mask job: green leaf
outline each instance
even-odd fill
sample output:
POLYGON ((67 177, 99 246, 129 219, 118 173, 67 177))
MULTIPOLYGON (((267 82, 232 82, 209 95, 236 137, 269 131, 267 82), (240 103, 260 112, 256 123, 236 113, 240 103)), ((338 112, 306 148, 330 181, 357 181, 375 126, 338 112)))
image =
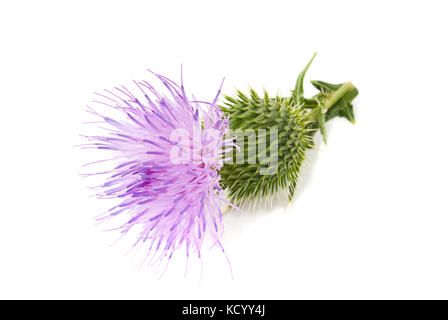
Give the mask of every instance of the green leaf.
POLYGON ((314 80, 310 80, 310 81, 315 88, 322 92, 333 92, 340 88, 343 84, 331 84, 326 82, 314 80))
POLYGON ((303 85, 305 75, 307 71, 314 59, 317 53, 318 52, 315 52, 311 59, 299 75, 296 84, 295 88, 293 92, 293 98, 295 103, 303 103, 304 96, 304 92, 303 85))

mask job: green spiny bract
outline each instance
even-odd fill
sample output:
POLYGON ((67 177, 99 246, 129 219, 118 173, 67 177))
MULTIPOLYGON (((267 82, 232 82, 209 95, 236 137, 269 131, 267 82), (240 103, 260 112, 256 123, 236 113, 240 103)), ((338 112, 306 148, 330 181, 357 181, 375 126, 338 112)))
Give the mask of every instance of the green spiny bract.
POLYGON ((245 154, 232 153, 233 161, 227 161, 220 172, 223 183, 223 187, 228 189, 231 199, 236 202, 260 196, 267 196, 283 188, 288 188, 292 197, 300 168, 305 156, 305 150, 312 147, 311 128, 312 124, 306 116, 306 111, 301 105, 297 105, 292 98, 270 98, 265 91, 263 99, 252 89, 249 98, 240 91, 237 98, 226 97, 226 107, 222 109, 231 116, 230 129, 241 139, 245 134, 244 145, 239 141, 240 152, 245 154), (277 143, 270 140, 273 129, 277 129, 277 143), (237 156, 244 157, 243 161, 238 161, 237 156), (265 172, 274 167, 275 172, 265 172), (255 150, 255 154, 249 154, 251 150, 255 150), (271 159, 276 159, 275 164, 271 159))
POLYGON ((300 170, 304 160, 306 150, 313 147, 313 135, 319 129, 326 143, 325 122, 337 116, 346 118, 354 123, 352 100, 358 95, 358 90, 349 82, 342 84, 331 84, 320 81, 310 81, 320 92, 308 100, 303 95, 303 83, 305 74, 315 56, 311 60, 300 74, 290 97, 280 97, 270 98, 266 91, 261 97, 251 88, 249 97, 239 90, 236 97, 225 96, 225 106, 221 106, 224 112, 230 115, 230 128, 238 138, 237 143, 241 151, 232 150, 227 160, 220 171, 222 187, 228 190, 231 201, 240 205, 244 201, 272 195, 280 190, 287 190, 289 200, 293 198, 300 170))

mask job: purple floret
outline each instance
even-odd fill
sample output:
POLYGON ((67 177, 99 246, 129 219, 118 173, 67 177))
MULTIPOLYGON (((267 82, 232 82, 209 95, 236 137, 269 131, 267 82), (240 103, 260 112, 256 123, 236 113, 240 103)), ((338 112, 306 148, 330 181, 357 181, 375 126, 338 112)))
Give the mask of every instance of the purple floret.
POLYGON ((126 222, 118 227, 124 235, 131 230, 137 230, 137 244, 147 244, 148 251, 146 257, 151 261, 169 259, 177 249, 184 247, 187 255, 195 251, 199 257, 205 234, 208 233, 221 249, 222 215, 220 207, 226 202, 219 186, 220 177, 218 173, 224 161, 224 150, 233 144, 233 140, 225 136, 228 132, 229 120, 216 105, 220 90, 212 103, 190 100, 186 95, 182 80, 180 85, 160 75, 155 74, 165 87, 169 95, 158 92, 148 81, 134 82, 134 93, 124 87, 107 90, 105 94, 97 94, 102 98, 94 103, 118 110, 123 116, 113 119, 102 115, 90 107, 88 111, 101 118, 102 128, 108 131, 105 136, 87 136, 89 143, 82 147, 106 150, 112 154, 114 164, 107 173, 108 177, 97 194, 98 198, 117 198, 120 202, 105 214, 99 217, 97 221, 103 221, 113 218, 126 216, 126 222))

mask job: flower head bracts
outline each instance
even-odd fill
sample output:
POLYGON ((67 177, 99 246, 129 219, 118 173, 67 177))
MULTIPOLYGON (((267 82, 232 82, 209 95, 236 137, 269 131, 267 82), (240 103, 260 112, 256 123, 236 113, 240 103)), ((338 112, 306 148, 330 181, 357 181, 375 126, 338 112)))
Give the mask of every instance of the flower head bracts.
POLYGON ((101 118, 101 122, 106 125, 107 136, 85 136, 90 142, 83 147, 109 150, 115 163, 112 169, 104 173, 108 175, 106 182, 100 186, 97 194, 98 198, 119 198, 119 203, 97 219, 103 221, 119 216, 127 218, 119 227, 124 236, 131 230, 138 229, 136 245, 147 245, 148 249, 145 261, 162 261, 165 256, 169 260, 176 249, 185 246, 187 257, 194 251, 200 257, 204 236, 208 232, 216 243, 223 249, 219 240, 222 230, 222 214, 220 208, 223 203, 222 192, 219 186, 220 177, 218 172, 223 164, 225 151, 233 146, 233 140, 225 137, 228 131, 229 123, 228 119, 216 105, 220 90, 212 103, 190 100, 186 95, 182 80, 180 85, 160 75, 154 74, 165 87, 168 94, 159 93, 148 81, 134 82, 135 88, 134 93, 124 87, 106 90, 105 94, 98 94, 101 99, 94 102, 117 110, 123 115, 120 121, 102 115, 90 107, 88 111, 101 118))

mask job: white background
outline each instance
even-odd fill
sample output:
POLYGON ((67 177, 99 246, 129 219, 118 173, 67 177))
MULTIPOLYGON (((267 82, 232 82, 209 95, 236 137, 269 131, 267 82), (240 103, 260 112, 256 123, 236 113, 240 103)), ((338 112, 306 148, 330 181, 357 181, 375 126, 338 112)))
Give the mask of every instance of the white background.
MULTIPOLYGON (((448 272, 447 139, 446 126, 448 114, 447 91, 448 58, 446 2, 442 1, 226 1, 4 1, 0 6, 0 95, 1 112, 0 203, 0 298, 142 298, 146 299, 283 298, 448 298, 448 272), (235 88, 246 90, 248 86, 286 94, 293 88, 297 75, 314 51, 318 52, 307 78, 334 82, 352 81, 361 92, 355 103, 356 126, 341 118, 329 124, 328 146, 320 145, 321 151, 310 152, 301 189, 289 211, 283 206, 272 210, 226 214, 223 244, 231 261, 234 277, 232 281, 225 257, 217 250, 204 250, 202 282, 199 263, 193 261, 185 278, 183 259, 175 260, 160 281, 152 269, 136 270, 138 261, 124 255, 125 245, 109 247, 115 236, 94 225, 93 217, 109 206, 108 202, 94 199, 85 179, 78 177, 87 155, 75 147, 87 116, 85 106, 93 97, 93 92, 147 77, 146 67, 179 81, 180 64, 184 65, 184 78, 188 91, 205 100, 213 99, 222 77, 226 77, 224 93, 233 94, 235 88)), ((307 83, 308 96, 314 89, 307 83)))

